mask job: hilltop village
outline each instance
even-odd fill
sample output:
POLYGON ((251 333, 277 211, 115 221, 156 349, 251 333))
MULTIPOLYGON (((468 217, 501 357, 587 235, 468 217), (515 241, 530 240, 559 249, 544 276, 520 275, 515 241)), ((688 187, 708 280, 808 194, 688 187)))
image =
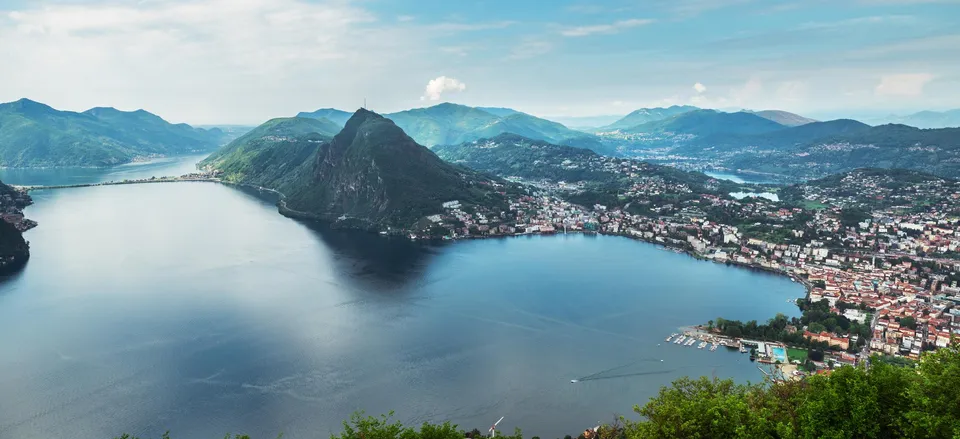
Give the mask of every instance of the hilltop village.
MULTIPOLYGON (((600 157, 577 165, 561 162, 558 167, 589 166, 623 178, 616 192, 617 206, 595 203, 587 207, 572 202, 591 190, 591 182, 568 182, 545 179, 508 178, 531 186, 531 194, 511 199, 508 212, 477 211, 452 200, 443 204, 443 212, 429 217, 433 231, 443 230, 447 239, 578 232, 626 236, 683 251, 699 258, 785 274, 808 287, 807 304, 826 301, 828 322, 786 322, 780 335, 766 341, 787 343, 802 336, 804 347, 825 350, 827 359, 814 361, 816 366, 864 361, 873 354, 917 360, 922 351, 945 347, 960 330, 960 218, 960 182, 907 171, 862 170, 777 190, 781 200, 752 196, 737 199, 724 193, 726 183, 712 178, 692 183, 650 173, 649 164, 623 159, 600 157)), ((410 238, 428 238, 430 234, 410 232, 410 238)), ((709 328, 719 336, 725 332, 720 328, 709 328)))

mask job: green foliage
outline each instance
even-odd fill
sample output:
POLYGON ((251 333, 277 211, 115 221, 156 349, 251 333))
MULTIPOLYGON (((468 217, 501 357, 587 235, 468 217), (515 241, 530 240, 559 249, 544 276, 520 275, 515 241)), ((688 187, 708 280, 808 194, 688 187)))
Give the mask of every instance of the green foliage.
POLYGON ((142 110, 131 112, 124 112, 109 108, 95 108, 82 113, 56 110, 48 106, 25 99, 0 105, 0 166, 34 167, 39 166, 107 166, 129 162, 138 157, 153 155, 168 155, 210 150, 219 145, 224 133, 219 130, 203 130, 183 124, 170 124, 159 117, 142 110))
POLYGON ((955 346, 925 355, 916 371, 877 362, 869 369, 846 366, 838 369, 828 376, 812 376, 803 381, 760 385, 735 385, 733 381, 702 378, 695 380, 683 378, 664 388, 643 407, 636 407, 635 411, 645 417, 642 421, 627 424, 625 432, 627 438, 862 438, 950 438, 960 436, 960 350, 955 346))
POLYGON ((321 120, 302 118, 279 118, 268 121, 223 147, 201 162, 199 166, 204 167, 208 166, 223 172, 223 178, 228 181, 277 188, 293 180, 298 170, 305 164, 312 164, 321 143, 327 142, 340 130, 337 125, 325 119, 321 120))
POLYGON ((913 317, 907 316, 909 317, 905 317, 900 320, 901 327, 903 327, 914 330, 917 328, 917 323, 914 317, 913 317))
POLYGON ((763 388, 757 385, 739 385, 730 380, 702 377, 698 379, 682 378, 673 382, 672 386, 661 388, 660 393, 644 406, 635 406, 634 411, 644 417, 645 421, 625 423, 626 439, 661 438, 734 438, 759 437, 770 434, 776 430, 761 413, 765 411, 764 401, 753 396, 763 392, 763 388))

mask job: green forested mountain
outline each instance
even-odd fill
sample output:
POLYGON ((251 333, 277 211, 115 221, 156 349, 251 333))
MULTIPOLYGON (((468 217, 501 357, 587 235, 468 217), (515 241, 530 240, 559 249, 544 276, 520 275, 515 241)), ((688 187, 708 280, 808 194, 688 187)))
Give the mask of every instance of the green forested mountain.
POLYGON ((511 115, 521 113, 518 111, 510 108, 500 107, 475 107, 475 108, 489 113, 499 117, 506 117, 511 115))
POLYGON ((607 131, 627 129, 647 123, 661 120, 700 109, 696 107, 683 105, 684 106, 673 106, 665 108, 658 107, 656 108, 641 108, 630 113, 613 123, 599 128, 600 131, 607 131))
POLYGON ((627 128, 623 131, 632 133, 653 134, 663 134, 703 136, 721 134, 745 135, 765 133, 783 129, 784 125, 751 113, 742 112, 728 113, 711 110, 695 110, 682 113, 665 119, 653 121, 627 128))
POLYGON ((458 200, 464 205, 505 206, 506 198, 494 188, 495 181, 477 172, 446 163, 425 147, 418 144, 392 121, 368 110, 360 109, 352 116, 343 129, 331 141, 320 144, 313 161, 289 183, 279 189, 286 194, 287 208, 322 218, 355 220, 363 226, 409 228, 425 216, 440 213, 442 202, 458 200))
POLYGON ((295 168, 311 158, 321 143, 327 141, 339 131, 339 126, 326 119, 313 119, 296 117, 272 119, 223 147, 201 162, 200 166, 221 170, 225 180, 275 188, 286 182, 295 168))
POLYGON ((336 124, 342 128, 352 115, 352 113, 332 108, 322 108, 312 112, 299 112, 296 117, 318 119, 326 119, 336 124))
POLYGON ((799 126, 810 123, 817 122, 816 120, 808 118, 792 113, 780 110, 763 110, 761 111, 749 111, 751 113, 772 121, 776 122, 782 125, 790 127, 795 126, 799 126))
POLYGON ((25 99, 0 105, 0 166, 22 167, 45 166, 107 166, 129 162, 137 158, 155 155, 171 155, 210 150, 219 145, 223 134, 220 130, 202 130, 183 124, 171 124, 156 116, 144 111, 124 112, 110 108, 95 108, 82 113, 56 110, 46 105, 25 99))
POLYGON ((650 179, 669 184, 680 184, 702 193, 712 193, 720 195, 739 190, 740 185, 730 182, 717 180, 699 172, 691 172, 632 159, 603 156, 586 149, 558 145, 511 134, 502 134, 493 138, 453 145, 438 146, 433 150, 443 159, 475 169, 504 177, 517 177, 533 180, 546 180, 552 183, 562 182, 578 184, 578 189, 568 195, 567 199, 578 204, 589 205, 597 203, 609 205, 622 205, 631 201, 619 196, 639 180, 650 179))
POLYGON ((437 146, 433 150, 437 155, 445 160, 484 172, 504 176, 515 176, 524 178, 574 182, 583 180, 595 182, 608 182, 617 179, 615 174, 604 170, 598 166, 591 166, 590 162, 601 159, 600 155, 590 150, 567 146, 562 146, 513 134, 501 134, 495 137, 454 145, 437 146))
POLYGON ((269 187, 285 193, 286 213, 330 220, 347 227, 408 229, 426 216, 441 213, 443 202, 457 200, 464 206, 506 207, 504 192, 509 186, 475 171, 444 162, 431 151, 415 142, 390 120, 362 108, 356 112, 339 132, 330 132, 332 122, 302 118, 274 119, 228 145, 200 164, 224 172, 225 180, 269 187))
POLYGON ((561 124, 509 109, 495 108, 483 109, 448 103, 444 103, 431 107, 415 109, 385 115, 421 144, 428 146, 458 144, 479 139, 492 137, 502 133, 511 133, 559 144, 568 144, 585 147, 599 147, 599 140, 589 134, 567 128, 561 124))
POLYGON ((802 146, 818 140, 838 136, 847 136, 854 137, 859 133, 867 132, 871 127, 858 121, 847 119, 840 119, 826 122, 816 122, 760 133, 736 134, 727 132, 717 133, 692 139, 679 147, 676 152, 687 154, 695 154, 708 150, 712 153, 723 152, 746 149, 767 150, 786 150, 802 146))
POLYGON ((899 168, 919 170, 947 177, 955 177, 960 174, 960 128, 930 129, 920 129, 903 125, 884 125, 865 129, 819 137, 788 149, 754 154, 742 154, 730 159, 730 167, 806 177, 827 175, 859 168, 899 168))

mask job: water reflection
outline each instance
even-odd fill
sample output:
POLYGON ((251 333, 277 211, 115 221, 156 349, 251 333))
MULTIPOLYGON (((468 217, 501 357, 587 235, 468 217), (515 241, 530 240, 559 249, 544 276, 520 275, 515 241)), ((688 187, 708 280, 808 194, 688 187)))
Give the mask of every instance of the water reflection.
POLYGON ((430 260, 438 254, 439 249, 431 244, 417 242, 402 238, 384 237, 365 232, 333 229, 325 224, 313 221, 300 221, 314 233, 321 242, 336 254, 334 261, 338 266, 337 271, 348 274, 354 285, 366 290, 379 292, 405 290, 414 285, 422 285, 430 260))

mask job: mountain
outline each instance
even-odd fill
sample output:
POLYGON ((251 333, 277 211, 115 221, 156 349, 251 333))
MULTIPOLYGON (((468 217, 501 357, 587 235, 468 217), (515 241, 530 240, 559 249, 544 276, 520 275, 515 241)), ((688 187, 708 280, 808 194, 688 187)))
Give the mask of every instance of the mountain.
POLYGON ((223 131, 197 129, 184 124, 171 124, 152 114, 142 110, 126 112, 110 108, 95 108, 82 113, 59 111, 43 104, 26 99, 22 99, 15 102, 0 104, 0 166, 21 167, 54 166, 108 166, 129 162, 142 157, 171 155, 210 150, 222 143, 223 131))
POLYGON ((431 107, 415 109, 385 115, 419 143, 428 146, 456 144, 495 136, 502 133, 513 133, 536 139, 562 144, 578 144, 575 146, 600 146, 600 142, 595 136, 567 128, 561 124, 509 109, 492 109, 493 113, 477 108, 448 103, 444 103, 431 107))
POLYGON ((902 124, 920 128, 937 128, 960 127, 960 109, 939 112, 933 111, 924 111, 904 116, 891 115, 886 117, 870 119, 870 122, 876 124, 902 124))
POLYGON ((443 213, 442 202, 458 200, 464 208, 482 212, 502 212, 509 207, 505 194, 513 190, 513 185, 465 168, 445 162, 427 148, 418 144, 392 121, 368 110, 360 108, 332 138, 327 130, 306 117, 270 121, 225 147, 201 165, 224 172, 226 180, 269 187, 285 194, 281 209, 287 215, 325 220, 342 227, 397 231, 420 230, 432 223, 424 220, 426 216, 443 213))
POLYGON ((649 122, 628 128, 623 130, 630 133, 704 136, 719 134, 732 134, 736 135, 757 134, 774 131, 784 128, 783 125, 751 113, 743 112, 728 113, 711 110, 692 110, 665 119, 649 122))
POLYGON ((597 116, 554 116, 546 117, 546 119, 560 123, 573 129, 578 129, 588 131, 592 131, 600 127, 611 124, 623 118, 623 115, 599 115, 597 116))
POLYGON ((499 117, 506 117, 514 114, 521 113, 518 111, 513 109, 501 107, 473 107, 480 110, 481 110, 499 117))
POLYGON ((954 177, 960 174, 960 128, 921 129, 904 125, 889 124, 821 137, 782 151, 776 151, 765 154, 742 154, 732 160, 728 166, 744 169, 804 177, 813 177, 848 171, 857 168, 898 168, 920 170, 944 177, 954 177))
POLYGON ((606 181, 611 179, 611 174, 588 166, 588 162, 599 160, 601 156, 591 150, 553 144, 540 140, 533 139, 510 133, 503 133, 491 138, 467 142, 457 145, 442 145, 431 149, 442 159, 484 172, 509 177, 514 176, 523 178, 573 182, 585 180, 592 181, 606 181))
POLYGON ((869 125, 850 119, 841 119, 825 122, 814 122, 802 125, 783 128, 777 130, 755 134, 742 134, 716 133, 694 140, 687 144, 677 148, 674 152, 685 154, 696 153, 702 153, 708 149, 714 152, 726 152, 747 149, 770 150, 784 150, 804 145, 817 140, 837 136, 852 136, 870 129, 869 125))
POLYGON ((340 126, 326 119, 315 119, 295 117, 273 119, 264 123, 215 152, 201 162, 198 166, 221 170, 223 180, 274 188, 283 183, 294 169, 312 156, 320 143, 327 141, 339 132, 340 126))
POLYGON ((761 111, 751 111, 751 113, 772 121, 773 121, 785 126, 798 126, 815 122, 816 120, 808 118, 789 112, 777 110, 765 110, 761 111))
POLYGON ((244 125, 197 125, 196 127, 210 131, 221 133, 220 141, 224 144, 230 142, 254 129, 256 127, 244 125))
POLYGON ((737 184, 719 181, 699 172, 689 172, 666 166, 652 164, 633 159, 603 156, 590 150, 555 144, 511 134, 502 134, 495 137, 454 145, 441 145, 432 150, 443 159, 475 169, 504 177, 517 177, 533 180, 545 180, 551 183, 576 183, 576 188, 568 186, 573 191, 568 200, 579 204, 590 205, 603 199, 605 204, 613 204, 623 201, 619 195, 629 191, 639 178, 653 178, 661 183, 680 184, 710 193, 723 194, 736 190, 737 184))
POLYGON ((326 119, 333 122, 341 127, 343 127, 347 121, 352 115, 352 113, 332 108, 324 108, 311 112, 299 112, 296 117, 305 118, 321 119, 326 119))
POLYGON ((696 107, 683 105, 685 106, 673 106, 665 108, 658 107, 656 108, 641 108, 630 113, 613 123, 599 128, 600 131, 610 131, 630 128, 647 123, 661 120, 700 109, 696 107))

